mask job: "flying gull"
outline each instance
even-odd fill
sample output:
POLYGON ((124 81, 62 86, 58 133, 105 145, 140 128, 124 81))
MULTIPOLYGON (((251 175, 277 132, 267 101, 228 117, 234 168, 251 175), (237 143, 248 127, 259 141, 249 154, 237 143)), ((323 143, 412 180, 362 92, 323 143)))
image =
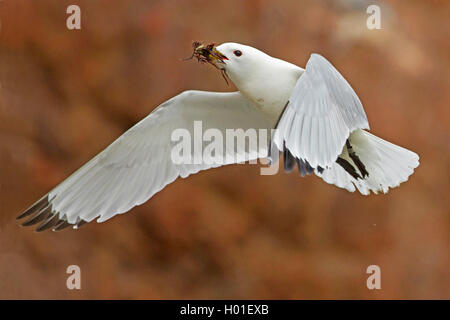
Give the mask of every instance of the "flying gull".
POLYGON ((228 129, 256 129, 275 130, 266 143, 246 147, 244 151, 245 160, 269 157, 284 153, 284 170, 291 171, 296 165, 301 175, 315 174, 327 182, 352 192, 357 189, 361 194, 383 193, 407 180, 419 163, 417 154, 380 138, 368 132, 369 126, 367 118, 359 98, 345 79, 325 58, 318 54, 312 54, 304 69, 282 60, 270 56, 252 47, 236 43, 225 43, 218 46, 202 44, 195 42, 193 56, 200 61, 211 63, 236 85, 239 91, 225 92, 185 91, 163 103, 148 115, 20 215, 18 219, 31 217, 21 225, 28 226, 40 223, 36 230, 41 231, 51 228, 54 232, 70 226, 76 228, 95 219, 102 222, 118 214, 125 213, 135 206, 143 203, 179 177, 184 178, 201 170, 242 161, 243 157, 235 157, 236 149, 225 149, 225 153, 232 156, 222 163, 175 163, 170 156, 173 148, 172 134, 176 129, 183 128, 194 134, 194 122, 201 121, 205 129, 212 128, 224 133, 228 129))

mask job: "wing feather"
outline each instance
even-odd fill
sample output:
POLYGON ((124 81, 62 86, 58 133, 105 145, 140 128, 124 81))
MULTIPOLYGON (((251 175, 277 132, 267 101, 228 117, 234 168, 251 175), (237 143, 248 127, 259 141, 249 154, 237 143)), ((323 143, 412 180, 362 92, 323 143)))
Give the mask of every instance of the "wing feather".
MULTIPOLYGON (((202 121, 203 131, 212 128, 219 129, 225 137, 225 129, 265 129, 270 130, 272 121, 238 92, 228 93, 219 93, 196 91, 186 91, 162 104, 147 116, 51 191, 21 216, 36 214, 32 218, 34 223, 46 219, 40 227, 40 231, 53 226, 54 230, 58 230, 70 224, 80 226, 95 219, 101 223, 117 214, 121 214, 142 203, 180 176, 184 178, 198 171, 222 165, 217 163, 209 164, 175 164, 171 159, 171 153, 174 142, 170 140, 174 129, 183 128, 188 130, 192 138, 194 134, 193 121, 202 121), (35 219, 41 210, 46 209, 47 215, 35 219)), ((250 145, 237 156, 234 150, 224 145, 224 151, 233 157, 226 158, 224 165, 234 163, 234 158, 238 161, 257 159, 258 155, 267 154, 268 141, 258 141, 258 150, 252 150, 250 145)), ((192 150, 191 157, 195 156, 192 150)))
POLYGON ((369 129, 368 121, 362 105, 356 94, 348 83, 336 69, 324 58, 317 54, 312 54, 307 64, 305 71, 300 77, 292 93, 287 106, 278 124, 279 133, 275 136, 274 141, 280 151, 285 145, 295 157, 309 162, 312 167, 329 167, 335 162, 351 132, 358 128, 369 129))

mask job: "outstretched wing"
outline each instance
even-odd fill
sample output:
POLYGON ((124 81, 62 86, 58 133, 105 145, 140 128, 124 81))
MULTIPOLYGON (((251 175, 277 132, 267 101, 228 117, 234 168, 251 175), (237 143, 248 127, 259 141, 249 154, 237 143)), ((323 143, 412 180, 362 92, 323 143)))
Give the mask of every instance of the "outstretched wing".
POLYGON ((278 123, 274 141, 279 150, 288 149, 293 156, 308 163, 313 168, 321 167, 326 168, 332 165, 342 151, 344 145, 351 132, 358 128, 369 129, 368 121, 362 105, 356 94, 348 83, 338 71, 323 57, 317 54, 312 54, 306 66, 306 70, 300 77, 291 95, 288 103, 278 123))
MULTIPOLYGON (((271 129, 271 122, 256 107, 238 92, 228 93, 219 93, 196 91, 186 91, 162 104, 149 115, 126 132, 99 154, 51 191, 17 218, 34 215, 22 225, 31 225, 42 222, 36 230, 40 231, 53 227, 53 230, 59 230, 70 225, 77 227, 96 218, 98 222, 102 222, 117 214, 123 213, 144 202, 179 176, 184 178, 201 170, 222 165, 256 159, 267 155, 267 140, 258 142, 258 146, 250 144, 244 148, 231 147, 222 142, 225 157, 223 162, 201 159, 202 148, 195 147, 194 135, 202 135, 202 132, 194 132, 194 121, 198 121, 204 133, 207 129, 219 130, 225 137, 225 129, 271 129), (191 163, 172 161, 172 151, 177 142, 172 141, 172 133, 179 128, 186 129, 190 136, 191 148, 189 152, 191 163)), ((200 142, 203 148, 206 143, 200 142)))

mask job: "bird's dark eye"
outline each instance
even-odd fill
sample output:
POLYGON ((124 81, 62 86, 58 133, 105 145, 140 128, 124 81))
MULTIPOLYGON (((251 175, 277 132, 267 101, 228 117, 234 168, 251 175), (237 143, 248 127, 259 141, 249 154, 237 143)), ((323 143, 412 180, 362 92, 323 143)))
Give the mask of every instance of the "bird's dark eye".
POLYGON ((235 50, 233 53, 238 57, 240 57, 242 54, 243 53, 239 50, 235 50))

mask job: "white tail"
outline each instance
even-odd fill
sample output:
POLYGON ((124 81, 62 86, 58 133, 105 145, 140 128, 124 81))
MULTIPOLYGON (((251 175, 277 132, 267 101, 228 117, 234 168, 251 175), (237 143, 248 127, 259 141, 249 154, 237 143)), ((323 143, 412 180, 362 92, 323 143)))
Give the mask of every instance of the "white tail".
POLYGON ((316 175, 322 177, 326 182, 348 190, 353 192, 357 188, 363 195, 368 195, 371 191, 375 193, 381 192, 386 193, 389 188, 393 188, 398 186, 403 182, 407 181, 409 176, 413 173, 415 168, 419 165, 419 156, 413 152, 384 140, 364 130, 358 129, 351 133, 349 138, 349 142, 354 152, 359 158, 367 171, 368 175, 364 176, 361 171, 350 156, 345 145, 343 151, 340 157, 350 163, 357 171, 362 178, 354 178, 341 166, 335 162, 332 167, 326 169, 321 173, 316 170, 316 175))

